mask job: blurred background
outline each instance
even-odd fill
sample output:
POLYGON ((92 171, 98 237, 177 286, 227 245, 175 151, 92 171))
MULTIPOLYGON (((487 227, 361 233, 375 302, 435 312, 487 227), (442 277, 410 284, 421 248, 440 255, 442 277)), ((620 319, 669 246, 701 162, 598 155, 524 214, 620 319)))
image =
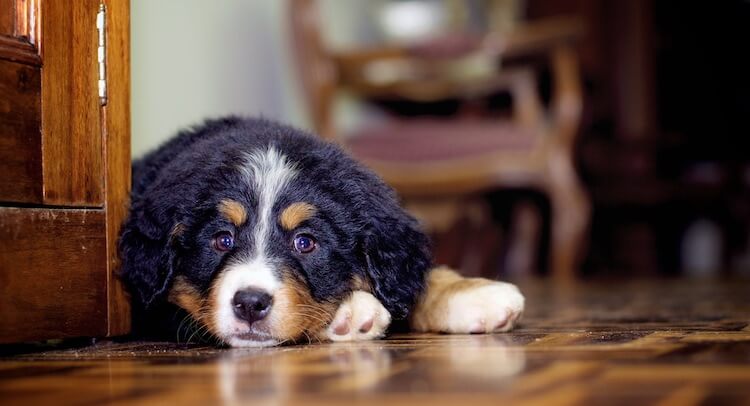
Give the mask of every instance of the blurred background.
POLYGON ((572 277, 750 276, 750 153, 744 141, 750 134, 750 64, 746 55, 750 41, 750 1, 699 2, 568 0, 228 0, 217 2, 197 0, 131 0, 133 158, 137 158, 174 134, 178 129, 223 114, 263 116, 308 129, 341 144, 393 186, 433 238, 437 261, 460 267, 466 274, 509 277, 529 275, 572 277))

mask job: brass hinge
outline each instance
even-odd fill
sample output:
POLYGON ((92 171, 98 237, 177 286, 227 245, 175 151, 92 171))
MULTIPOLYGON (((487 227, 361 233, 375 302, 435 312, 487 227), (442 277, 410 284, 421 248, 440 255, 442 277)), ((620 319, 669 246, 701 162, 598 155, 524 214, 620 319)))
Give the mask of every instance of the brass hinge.
POLYGON ((96 25, 98 33, 98 46, 97 50, 98 72, 98 94, 101 106, 107 105, 106 55, 106 6, 104 3, 100 3, 96 21, 96 25))

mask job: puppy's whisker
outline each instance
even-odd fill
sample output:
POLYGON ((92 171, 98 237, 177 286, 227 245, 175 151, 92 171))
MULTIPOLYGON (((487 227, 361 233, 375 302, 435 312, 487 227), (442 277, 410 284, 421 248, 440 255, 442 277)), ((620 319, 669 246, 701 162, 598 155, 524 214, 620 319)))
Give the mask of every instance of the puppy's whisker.
POLYGON ((181 330, 185 324, 187 321, 187 323, 191 323, 192 322, 191 318, 192 319, 190 315, 185 315, 180 322, 176 330, 176 340, 179 345, 180 343, 180 334, 181 330))
POLYGON ((294 316, 299 316, 306 317, 308 322, 301 330, 307 339, 307 343, 315 343, 313 342, 321 343, 322 341, 317 331, 325 326, 330 322, 325 319, 322 319, 307 313, 303 312, 296 312, 291 314, 294 316), (313 329, 316 330, 315 334, 311 337, 309 333, 311 333, 313 329), (313 337, 315 338, 313 341, 313 337))
POLYGON ((190 339, 197 335, 198 336, 198 340, 202 341, 204 340, 207 333, 209 333, 208 327, 204 325, 200 325, 194 332, 191 336, 190 339))
POLYGON ((187 345, 189 345, 190 344, 192 339, 197 333, 200 329, 195 329, 192 334, 188 337, 186 344, 187 345))
POLYGON ((319 317, 315 315, 303 312, 295 312, 290 314, 293 316, 300 316, 313 319, 318 321, 323 324, 327 323, 326 322, 325 319, 319 317))
POLYGON ((190 344, 193 338, 198 334, 199 339, 203 339, 203 333, 208 327, 200 320, 204 317, 200 313, 191 317, 190 318, 191 335, 188 338, 186 344, 190 344))
POLYGON ((302 330, 302 331, 305 336, 307 340, 307 342, 311 342, 311 339, 309 335, 306 330, 302 330))
POLYGON ((312 311, 315 314, 323 319, 332 319, 332 315, 327 312, 324 310, 319 308, 319 307, 303 304, 297 304, 296 306, 308 311, 312 311))

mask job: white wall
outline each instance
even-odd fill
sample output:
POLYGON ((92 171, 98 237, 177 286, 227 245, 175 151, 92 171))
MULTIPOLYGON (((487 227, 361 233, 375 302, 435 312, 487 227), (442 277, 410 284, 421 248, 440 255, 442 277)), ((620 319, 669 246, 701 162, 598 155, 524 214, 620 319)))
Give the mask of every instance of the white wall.
POLYGON ((234 113, 249 115, 261 115, 307 128, 306 111, 299 93, 296 75, 288 40, 287 1, 276 0, 131 0, 132 126, 132 153, 135 158, 157 146, 171 136, 180 128, 200 122, 204 118, 234 113))

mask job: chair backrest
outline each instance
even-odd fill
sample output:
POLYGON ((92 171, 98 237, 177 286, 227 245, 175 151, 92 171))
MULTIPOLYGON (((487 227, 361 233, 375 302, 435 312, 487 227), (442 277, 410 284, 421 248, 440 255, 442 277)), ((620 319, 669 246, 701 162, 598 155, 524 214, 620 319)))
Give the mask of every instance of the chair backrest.
MULTIPOLYGON (((553 89, 550 111, 549 133, 554 135, 563 147, 572 147, 578 132, 582 110, 582 95, 578 62, 573 43, 584 32, 579 19, 567 17, 556 17, 525 24, 511 32, 491 34, 483 42, 487 52, 496 52, 500 55, 546 54, 552 75, 553 89)), ((301 80, 306 101, 315 130, 325 138, 333 138, 335 134, 332 117, 333 98, 341 79, 347 78, 347 73, 338 71, 342 55, 335 56, 330 53, 323 39, 318 4, 317 0, 289 0, 293 46, 298 73, 301 80)), ((536 81, 525 75, 515 75, 521 79, 512 90, 515 107, 519 111, 522 121, 534 121, 539 117, 536 91, 531 89, 536 81)), ((404 49, 386 48, 375 51, 381 57, 409 57, 404 49)), ((376 55, 369 49, 358 56, 349 55, 349 59, 376 55)))
POLYGON ((315 130, 324 137, 329 138, 333 136, 333 131, 330 114, 331 102, 336 85, 336 73, 334 64, 326 50, 321 32, 319 11, 315 0, 291 0, 289 6, 294 54, 299 78, 302 82, 303 91, 315 130))

